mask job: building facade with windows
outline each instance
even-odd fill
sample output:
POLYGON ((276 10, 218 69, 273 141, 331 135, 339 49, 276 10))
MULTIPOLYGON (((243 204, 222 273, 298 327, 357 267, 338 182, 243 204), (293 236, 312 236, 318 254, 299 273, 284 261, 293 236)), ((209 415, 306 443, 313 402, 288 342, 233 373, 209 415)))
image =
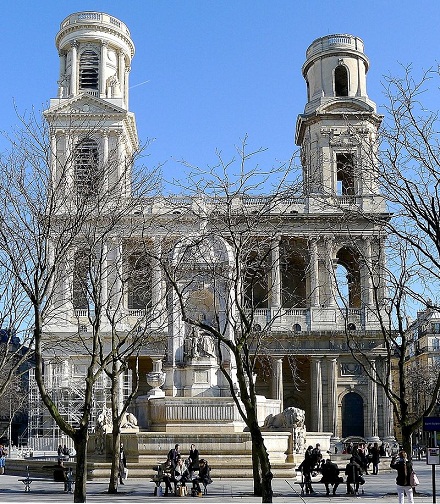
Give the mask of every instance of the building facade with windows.
MULTIPOLYGON (((385 296, 381 275, 384 267, 384 235, 373 217, 386 215, 385 203, 379 192, 373 159, 381 117, 367 93, 366 76, 369 65, 362 40, 352 35, 329 35, 314 41, 308 48, 302 71, 307 88, 305 109, 296 122, 296 144, 301 147, 302 191, 271 204, 269 196, 236 195, 227 202, 239 213, 262 217, 252 228, 256 243, 263 234, 268 244, 267 268, 252 285, 243 277, 243 292, 252 307, 254 329, 270 335, 261 362, 256 365, 255 383, 261 399, 261 418, 293 406, 305 410, 307 431, 330 433, 335 441, 354 434, 370 440, 393 439, 392 408, 382 391, 366 377, 347 346, 347 331, 356 336, 380 370, 383 357, 376 302, 385 296)), ((101 304, 118 314, 118 331, 135 334, 148 330, 150 337, 139 351, 139 392, 131 410, 138 418, 141 431, 193 432, 210 431, 240 432, 244 429, 228 393, 228 385, 219 373, 213 342, 183 321, 180 305, 159 260, 166 253, 172 263, 186 266, 178 281, 185 286, 185 300, 198 320, 222 319, 230 308, 224 276, 213 280, 205 268, 208 256, 221 272, 233 268, 230 244, 213 232, 214 223, 224 219, 225 199, 178 197, 137 201, 129 162, 139 146, 134 115, 129 110, 129 75, 135 48, 126 25, 113 17, 96 11, 71 14, 62 22, 55 41, 60 58, 58 93, 45 113, 51 132, 53 182, 65 202, 81 199, 84 208, 102 195, 134 201, 129 222, 137 222, 139 231, 113 230, 104 244, 106 276, 100 282, 101 304), (198 251, 189 256, 181 238, 198 236, 198 251), (164 232, 165 222, 173 225, 173 240, 164 232)), ((91 322, 90 314, 98 308, 89 296, 90 250, 78 244, 62 267, 54 302, 55 317, 46 323, 47 349, 45 369, 47 383, 72 420, 81 402, 81 388, 87 357, 78 347, 70 352, 49 343, 87 335, 91 322)), ((56 437, 56 428, 48 415, 30 408, 30 436, 56 437)), ((92 423, 109 401, 109 384, 103 374, 96 392, 92 423)), ((126 396, 132 385, 129 371, 120 382, 126 396)), ((101 329, 112 335, 109 319, 101 329)))

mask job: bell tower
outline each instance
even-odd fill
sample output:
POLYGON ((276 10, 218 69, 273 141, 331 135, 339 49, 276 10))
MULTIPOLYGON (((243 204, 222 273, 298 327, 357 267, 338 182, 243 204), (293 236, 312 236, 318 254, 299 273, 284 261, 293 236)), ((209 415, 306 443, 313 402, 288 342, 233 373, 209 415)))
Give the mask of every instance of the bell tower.
POLYGON ((116 195, 128 196, 130 192, 131 166, 128 161, 139 146, 134 115, 128 110, 129 98, 129 75, 131 63, 135 51, 129 30, 123 22, 105 13, 97 12, 81 12, 72 14, 63 20, 55 40, 60 59, 57 98, 51 99, 49 109, 44 112, 50 127, 53 180, 61 196, 66 200, 73 198, 87 200, 100 194, 112 192, 116 195))
MULTIPOLYGON (((376 104, 369 99, 367 93, 366 76, 369 66, 369 60, 365 54, 363 41, 355 36, 338 34, 325 36, 314 41, 307 50, 302 72, 307 84, 307 101, 304 112, 298 117, 296 131, 296 142, 301 148, 305 193, 315 201, 330 198, 337 204, 362 206, 366 211, 384 211, 381 197, 375 200, 378 195, 378 187, 374 161, 376 150, 376 137, 382 118, 376 111, 376 104)), ((309 209, 313 212, 313 202, 309 209)))

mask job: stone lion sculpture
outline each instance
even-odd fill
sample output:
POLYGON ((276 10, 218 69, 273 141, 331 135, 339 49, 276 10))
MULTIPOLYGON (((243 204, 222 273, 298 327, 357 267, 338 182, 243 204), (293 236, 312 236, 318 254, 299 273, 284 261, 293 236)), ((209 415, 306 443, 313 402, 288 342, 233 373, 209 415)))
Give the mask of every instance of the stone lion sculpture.
POLYGON ((121 424, 121 430, 124 429, 135 430, 139 430, 137 418, 131 413, 126 413, 123 418, 121 424))
POLYGON ((269 415, 265 420, 263 429, 270 430, 287 430, 292 433, 291 440, 291 449, 293 453, 302 453, 305 443, 306 434, 305 423, 305 411, 295 407, 289 407, 282 412, 276 415, 269 415))
POLYGON ((275 415, 270 415, 265 419, 263 427, 269 429, 284 429, 303 428, 305 424, 305 411, 299 408, 293 407, 289 407, 284 410, 280 413, 275 415))

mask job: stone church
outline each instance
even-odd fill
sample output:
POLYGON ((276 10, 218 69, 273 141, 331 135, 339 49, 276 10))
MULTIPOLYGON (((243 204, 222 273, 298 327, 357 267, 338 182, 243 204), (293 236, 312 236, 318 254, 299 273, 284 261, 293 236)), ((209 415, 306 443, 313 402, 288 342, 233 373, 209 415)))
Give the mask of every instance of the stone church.
MULTIPOLYGON (((379 279, 385 266, 383 233, 370 216, 386 214, 385 202, 379 193, 374 166, 374 149, 381 118, 368 94, 366 77, 369 65, 361 38, 339 33, 318 38, 308 47, 302 72, 305 82, 305 111, 297 116, 295 140, 301 151, 302 191, 269 208, 253 230, 256 239, 265 232, 265 221, 277 222, 269 257, 270 267, 250 297, 260 300, 252 313, 255 331, 264 330, 269 342, 254 370, 261 426, 266 418, 292 406, 304 410, 306 431, 315 436, 326 433, 329 448, 349 436, 360 436, 368 441, 391 440, 394 436, 392 410, 381 388, 367 378, 347 346, 347 331, 358 338, 379 370, 385 353, 381 351, 377 300, 384 297, 384 285, 374 291, 371 269, 379 279)), ((177 296, 170 291, 161 263, 133 251, 133 241, 146 239, 156 252, 167 246, 174 260, 186 260, 178 244, 173 249, 159 226, 140 226, 162 215, 170 200, 158 199, 133 205, 132 219, 136 219, 143 233, 137 237, 113 234, 106 245, 106 266, 121 272, 133 262, 146 267, 133 267, 126 282, 105 280, 101 286, 105 305, 118 297, 118 310, 125 316, 121 331, 148 330, 150 337, 138 352, 139 390, 130 408, 138 423, 140 440, 147 446, 153 432, 156 445, 161 434, 167 450, 174 439, 195 439, 206 448, 214 435, 243 436, 244 426, 220 372, 212 341, 183 322, 177 296)), ((64 18, 55 39, 59 55, 58 94, 44 113, 50 127, 53 181, 65 197, 114 190, 135 201, 127 166, 138 145, 135 116, 129 109, 129 76, 135 49, 126 24, 106 13, 81 11, 64 18), (108 165, 112 156, 120 162, 114 169, 101 170, 99 184, 90 172, 108 165)), ((49 343, 90 332, 90 313, 94 310, 81 288, 81 268, 87 260, 79 247, 71 252, 71 264, 66 264, 55 289, 57 316, 46 322, 45 381, 58 399, 61 410, 72 422, 79 413, 88 358, 78 346, 74 353, 49 343)), ((192 197, 178 200, 179 211, 168 211, 168 222, 175 218, 175 234, 189 235, 191 229, 203 229, 205 258, 211 255, 227 269, 233 267, 227 241, 209 242, 210 217, 203 222, 183 223, 182 212, 198 203, 192 197)), ((185 278, 198 278, 188 291, 193 314, 208 321, 216 316, 214 304, 223 282, 203 281, 193 256, 185 278)), ((65 440, 33 395, 30 412, 29 439, 65 440)), ((109 404, 109 385, 103 373, 96 384, 92 425, 109 404)), ((238 210, 260 215, 268 196, 243 196, 234 202, 238 210)), ((120 380, 121 393, 127 397, 135 380, 131 367, 120 380)), ((221 215, 221 194, 216 201, 204 200, 205 215, 221 215)))

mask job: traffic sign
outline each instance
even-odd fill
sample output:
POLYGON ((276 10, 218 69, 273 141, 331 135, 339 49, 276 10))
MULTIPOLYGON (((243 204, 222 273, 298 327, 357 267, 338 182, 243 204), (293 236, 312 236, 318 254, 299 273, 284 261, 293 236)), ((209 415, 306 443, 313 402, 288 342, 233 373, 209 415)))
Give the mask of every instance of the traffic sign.
POLYGON ((440 431, 440 417, 424 417, 423 420, 423 430, 432 432, 435 431, 440 431))

